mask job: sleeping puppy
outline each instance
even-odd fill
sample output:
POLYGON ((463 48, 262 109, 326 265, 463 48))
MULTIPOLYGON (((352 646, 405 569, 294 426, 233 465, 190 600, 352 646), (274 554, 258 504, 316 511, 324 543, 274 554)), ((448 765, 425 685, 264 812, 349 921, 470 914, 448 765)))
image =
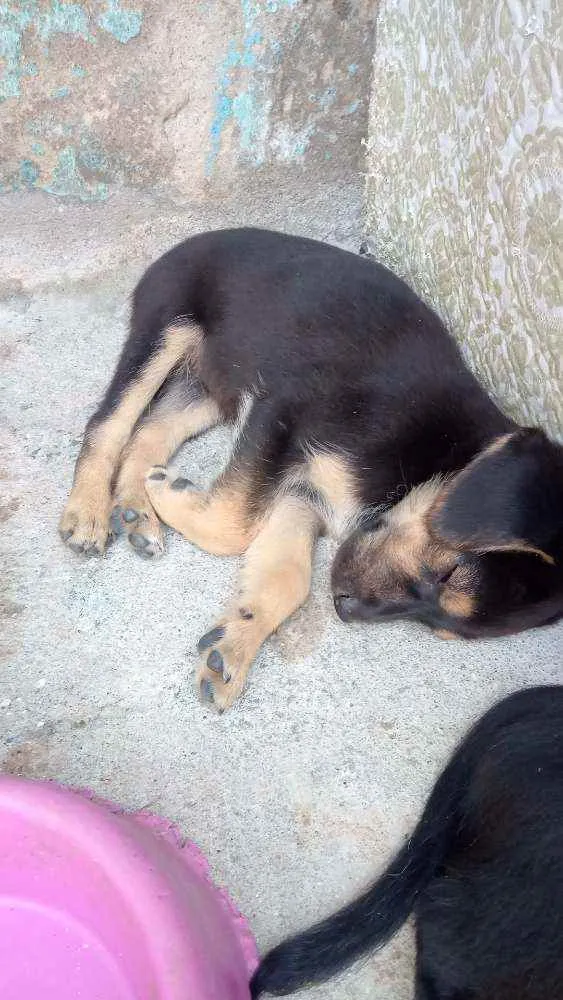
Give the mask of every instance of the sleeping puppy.
POLYGON ((205 551, 221 555, 246 554, 236 599, 200 643, 199 690, 220 711, 231 705, 241 692, 250 666, 261 644, 308 596, 315 537, 327 530, 341 542, 331 571, 335 610, 344 621, 413 618, 425 622, 442 636, 494 636, 552 622, 563 615, 563 449, 538 430, 522 428, 503 415, 474 378, 439 318, 402 281, 376 262, 315 241, 260 230, 244 229, 201 234, 177 246, 148 269, 133 295, 131 330, 105 397, 87 426, 70 497, 60 523, 61 537, 77 552, 102 554, 110 535, 125 531, 134 550, 150 558, 163 552, 162 520, 205 551), (234 423, 237 433, 229 465, 208 492, 166 472, 166 463, 184 441, 221 422, 234 423))
POLYGON ((563 686, 522 690, 501 702, 481 719, 456 752, 437 782, 415 831, 378 881, 362 897, 319 925, 279 945, 265 957, 251 982, 251 997, 255 1000, 265 992, 277 996, 289 994, 305 985, 325 981, 365 953, 385 944, 411 914, 415 914, 417 945, 415 1000, 561 1000, 563 991, 563 686))

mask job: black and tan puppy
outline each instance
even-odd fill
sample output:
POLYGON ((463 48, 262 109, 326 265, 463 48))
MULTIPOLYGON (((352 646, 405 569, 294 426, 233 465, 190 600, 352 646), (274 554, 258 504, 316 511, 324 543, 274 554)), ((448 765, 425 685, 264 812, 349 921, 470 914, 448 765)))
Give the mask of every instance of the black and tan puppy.
POLYGON ((200 234, 175 248, 150 267, 134 292, 130 333, 106 395, 88 425, 69 500, 60 525, 62 537, 78 552, 102 553, 112 529, 124 530, 136 551, 152 557, 164 548, 159 519, 211 554, 246 554, 237 599, 200 643, 199 690, 222 710, 242 692, 247 672, 261 644, 308 596, 314 540, 321 530, 330 530, 342 541, 333 565, 332 584, 337 613, 345 620, 415 617, 441 633, 472 637, 498 635, 552 622, 563 615, 563 449, 538 430, 520 428, 500 412, 467 368, 441 321, 402 281, 376 262, 314 241, 258 230, 247 229, 200 234), (182 478, 172 482, 163 467, 182 442, 224 420, 239 426, 229 466, 208 493, 182 478))
POLYGON ((278 946, 265 957, 252 982, 251 995, 287 995, 305 985, 324 981, 367 952, 382 946, 413 913, 417 933, 416 1000, 562 1000, 563 989, 563 686, 524 690, 504 700, 484 716, 457 750, 432 792, 418 826, 379 880, 358 900, 315 927, 278 946))

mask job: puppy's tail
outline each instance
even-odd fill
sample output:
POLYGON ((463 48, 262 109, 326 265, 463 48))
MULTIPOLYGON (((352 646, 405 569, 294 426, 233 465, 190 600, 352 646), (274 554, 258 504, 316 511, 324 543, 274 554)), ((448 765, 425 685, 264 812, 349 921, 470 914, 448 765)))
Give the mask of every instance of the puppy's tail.
POLYGON ((457 830, 461 804, 467 784, 468 762, 457 754, 438 780, 415 831, 381 877, 358 899, 310 929, 282 943, 265 955, 250 984, 252 1000, 256 1000, 265 992, 278 996, 289 994, 305 986, 325 981, 367 952, 379 948, 387 942, 408 918, 418 895, 427 885, 447 854, 448 847, 457 830))
POLYGON ((465 786, 459 760, 454 760, 442 775, 434 789, 421 819, 411 837, 378 880, 362 896, 319 924, 277 946, 264 957, 251 982, 251 998, 255 1000, 265 992, 278 996, 289 994, 305 986, 327 980, 367 952, 383 946, 398 930, 409 916, 419 893, 425 888, 444 859, 452 836, 457 828, 459 803, 465 786))
POLYGON ((547 686, 517 692, 490 709, 476 724, 456 751, 435 785, 415 831, 384 873, 364 895, 321 923, 279 945, 265 956, 251 982, 251 998, 255 1000, 265 992, 278 996, 291 993, 304 986, 325 981, 364 954, 385 944, 408 918, 420 893, 426 888, 436 871, 445 861, 452 843, 456 840, 471 802, 471 785, 477 765, 489 754, 505 755, 503 739, 526 740, 526 731, 519 728, 529 723, 537 733, 537 718, 562 716, 563 686, 547 686))

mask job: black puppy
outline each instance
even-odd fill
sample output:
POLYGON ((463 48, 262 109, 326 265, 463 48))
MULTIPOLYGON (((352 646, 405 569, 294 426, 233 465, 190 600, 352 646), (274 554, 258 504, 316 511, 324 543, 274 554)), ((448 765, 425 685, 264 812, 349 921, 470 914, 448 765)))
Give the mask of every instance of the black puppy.
POLYGON ((253 979, 250 992, 254 1000, 263 994, 286 995, 301 987, 326 980, 365 953, 385 944, 411 914, 415 914, 417 939, 416 1000, 561 1000, 563 996, 563 686, 528 689, 505 699, 482 718, 460 746, 436 784, 416 830, 379 880, 358 900, 315 927, 279 945, 264 958, 253 979))
POLYGON ((111 532, 125 531, 135 550, 148 557, 163 551, 161 519, 197 545, 214 554, 246 554, 237 600, 200 643, 199 690, 222 710, 241 693, 249 667, 261 644, 308 596, 313 546, 319 531, 329 529, 341 542, 331 574, 336 611, 345 620, 415 617, 444 635, 493 636, 551 622, 563 615, 563 449, 538 430, 521 429, 501 413, 470 372, 439 318, 399 279, 373 260, 313 241, 259 230, 237 230, 200 234, 173 249, 148 269, 134 293, 130 334, 103 402, 89 423, 60 531, 70 546, 80 552, 101 553, 111 532), (162 466, 185 440, 224 420, 239 430, 229 466, 208 493, 184 479, 173 480, 162 466))

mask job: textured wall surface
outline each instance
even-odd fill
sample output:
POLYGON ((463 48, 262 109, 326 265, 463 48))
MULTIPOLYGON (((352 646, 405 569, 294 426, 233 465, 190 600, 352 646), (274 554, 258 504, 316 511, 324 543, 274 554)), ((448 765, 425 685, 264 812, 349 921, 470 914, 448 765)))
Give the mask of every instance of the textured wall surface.
POLYGON ((558 0, 499 0, 485 5, 477 0, 383 0, 379 16, 368 154, 369 170, 368 190, 369 224, 374 251, 408 278, 449 322, 471 361, 509 410, 525 421, 543 423, 554 435, 563 436, 562 180, 563 176, 563 107, 558 66, 561 62, 561 9, 558 0))
POLYGON ((85 0, 80 4, 55 0, 10 0, 0 3, 0 191, 39 188, 55 195, 103 201, 111 184, 143 186, 187 198, 199 198, 215 187, 231 186, 242 172, 270 166, 322 168, 324 178, 347 178, 360 164, 360 140, 366 129, 375 4, 369 0, 181 0, 85 0))

